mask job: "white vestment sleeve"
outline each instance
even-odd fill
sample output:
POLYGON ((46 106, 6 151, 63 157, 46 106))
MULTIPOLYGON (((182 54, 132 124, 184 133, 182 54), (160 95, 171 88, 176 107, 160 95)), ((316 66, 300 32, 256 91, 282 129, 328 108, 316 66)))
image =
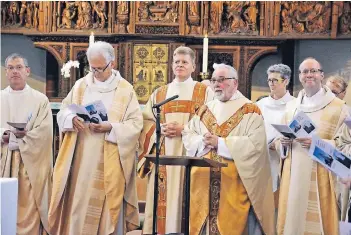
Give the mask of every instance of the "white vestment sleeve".
POLYGON ((76 113, 73 112, 67 108, 66 109, 60 110, 57 114, 57 121, 59 128, 62 132, 73 131, 74 131, 73 124, 73 118, 77 116, 76 113))
POLYGON ((117 144, 117 138, 116 134, 117 130, 114 130, 119 126, 114 124, 114 123, 111 123, 112 127, 111 131, 106 133, 105 136, 105 140, 110 142, 113 143, 117 144))
POLYGON ((19 150, 19 145, 16 137, 11 131, 10 135, 8 149, 12 151, 17 150, 19 150))
POLYGON ((225 143, 225 142, 224 138, 219 137, 218 140, 218 144, 217 153, 218 155, 223 157, 229 160, 230 160, 234 159, 232 158, 230 152, 225 143))

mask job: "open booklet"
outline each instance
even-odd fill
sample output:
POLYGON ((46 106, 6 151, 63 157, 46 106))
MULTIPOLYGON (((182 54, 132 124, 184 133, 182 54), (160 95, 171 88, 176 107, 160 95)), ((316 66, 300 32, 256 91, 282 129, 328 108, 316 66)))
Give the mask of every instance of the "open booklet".
POLYGON ((302 138, 311 137, 311 135, 315 132, 316 128, 316 126, 313 122, 304 112, 300 111, 300 112, 296 114, 291 122, 287 125, 272 124, 273 127, 284 136, 293 139, 298 138, 302 138))
POLYGON ((316 135, 312 135, 312 142, 309 151, 309 155, 312 159, 317 161, 332 172, 338 176, 342 178, 351 177, 351 156, 348 156, 339 151, 329 143, 321 139, 316 135))
POLYGON ((68 109, 77 114, 78 117, 82 118, 85 121, 83 122, 99 123, 103 121, 107 121, 108 119, 107 111, 104 105, 101 100, 98 100, 83 106, 83 105, 72 104, 68 106, 68 109))
POLYGON ((30 121, 32 117, 32 113, 31 112, 27 118, 26 122, 7 122, 7 124, 14 128, 16 128, 16 129, 21 131, 25 130, 26 127, 28 122, 30 121))

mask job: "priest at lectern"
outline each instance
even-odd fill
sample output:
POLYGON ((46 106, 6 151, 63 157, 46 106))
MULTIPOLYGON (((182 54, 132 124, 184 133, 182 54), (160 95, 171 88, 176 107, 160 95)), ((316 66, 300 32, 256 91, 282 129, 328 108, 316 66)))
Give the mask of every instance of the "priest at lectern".
POLYGON ((225 234, 238 235, 247 234, 251 235, 274 234, 274 209, 271 174, 263 119, 259 108, 238 91, 238 77, 237 72, 233 67, 223 64, 215 65, 211 80, 215 93, 216 99, 202 106, 183 131, 183 142, 189 156, 201 156, 226 163, 229 165, 221 169, 211 168, 201 168, 193 167, 191 172, 190 201, 190 234, 198 235, 219 234, 225 234))

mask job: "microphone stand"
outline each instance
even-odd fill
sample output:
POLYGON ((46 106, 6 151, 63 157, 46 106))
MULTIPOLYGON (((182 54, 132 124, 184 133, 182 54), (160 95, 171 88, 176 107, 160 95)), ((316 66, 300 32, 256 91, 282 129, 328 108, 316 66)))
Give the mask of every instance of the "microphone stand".
POLYGON ((160 106, 154 108, 156 108, 156 144, 155 142, 156 151, 155 168, 154 187, 154 193, 153 216, 153 235, 157 235, 157 217, 158 197, 158 193, 159 195, 158 186, 159 166, 160 146, 161 131, 160 120, 160 106))
POLYGON ((158 193, 158 188, 159 168, 160 146, 161 133, 160 116, 161 111, 160 108, 163 105, 179 97, 179 95, 175 95, 159 103, 154 105, 152 108, 156 109, 156 141, 155 145, 156 149, 155 170, 154 185, 154 194, 153 215, 153 235, 157 235, 157 215, 158 197, 159 191, 158 193))

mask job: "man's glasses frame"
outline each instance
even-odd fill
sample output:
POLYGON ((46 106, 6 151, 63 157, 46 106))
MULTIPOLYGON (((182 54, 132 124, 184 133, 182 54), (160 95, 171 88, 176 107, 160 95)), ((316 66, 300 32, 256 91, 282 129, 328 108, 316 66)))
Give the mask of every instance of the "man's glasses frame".
POLYGON ((267 83, 269 84, 270 82, 274 85, 282 83, 284 80, 285 79, 278 79, 275 78, 271 79, 267 79, 267 83))
POLYGON ((211 84, 215 84, 217 82, 221 84, 222 83, 226 80, 232 79, 236 79, 231 77, 232 78, 227 78, 221 77, 223 78, 211 78, 210 81, 211 84))
POLYGON ((301 71, 300 69, 299 74, 302 75, 300 74, 307 75, 309 73, 311 73, 313 75, 318 74, 316 73, 321 72, 322 74, 323 70, 321 69, 306 69, 301 71))
POLYGON ((105 66, 106 67, 102 69, 98 68, 94 68, 90 66, 90 72, 97 73, 103 73, 108 67, 111 63, 113 61, 111 61, 105 66))

